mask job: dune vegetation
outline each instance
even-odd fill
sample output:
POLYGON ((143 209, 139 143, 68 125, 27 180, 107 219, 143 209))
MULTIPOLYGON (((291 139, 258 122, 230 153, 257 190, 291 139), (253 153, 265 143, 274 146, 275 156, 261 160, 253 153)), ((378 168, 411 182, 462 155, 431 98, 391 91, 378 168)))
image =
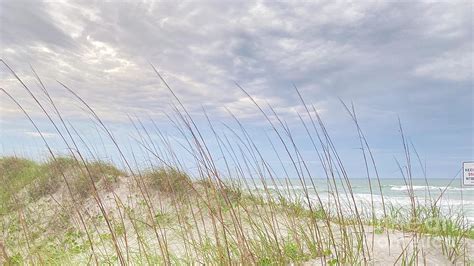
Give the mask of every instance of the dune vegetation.
POLYGON ((439 200, 443 195, 428 195, 430 204, 421 204, 413 191, 413 170, 419 158, 407 141, 400 124, 402 148, 406 157, 398 162, 411 204, 401 208, 384 201, 376 162, 353 108, 341 102, 341 110, 347 113, 354 123, 354 131, 360 140, 360 148, 365 164, 371 195, 381 194, 383 211, 376 215, 373 198, 368 206, 362 206, 354 197, 351 185, 351 175, 346 170, 323 120, 315 107, 307 103, 295 87, 295 92, 305 109, 298 122, 304 129, 326 176, 317 176, 310 170, 290 128, 272 106, 261 106, 243 87, 239 89, 252 101, 262 120, 271 128, 273 137, 268 137, 281 163, 269 162, 261 152, 264 148, 254 142, 244 124, 229 111, 234 121, 225 132, 215 130, 215 121, 205 113, 206 125, 198 124, 157 70, 157 77, 175 99, 175 114, 169 118, 182 140, 179 149, 156 127, 152 132, 138 119, 132 120, 136 130, 131 141, 144 156, 129 155, 108 126, 75 91, 63 84, 63 88, 81 105, 93 124, 100 128, 100 134, 110 142, 119 158, 115 160, 99 159, 90 146, 61 112, 40 78, 36 76, 41 93, 34 92, 12 69, 12 74, 40 108, 69 152, 57 154, 23 105, 2 88, 3 95, 10 98, 41 137, 47 154, 43 161, 14 156, 0 157, 0 264, 10 265, 23 264, 135 264, 276 265, 297 264, 320 265, 356 265, 391 264, 412 265, 473 264, 474 227, 457 210, 441 211, 439 200), (275 174, 278 167, 297 181, 300 188, 297 193, 293 184, 275 174), (314 182, 319 177, 327 181, 327 187, 318 187, 314 182), (324 202, 318 194, 327 190, 331 200, 324 202), (186 167, 179 152, 186 152, 186 165, 193 164, 193 171, 186 167), (203 128, 213 134, 203 138, 203 128), (283 159, 292 163, 283 164, 283 159))

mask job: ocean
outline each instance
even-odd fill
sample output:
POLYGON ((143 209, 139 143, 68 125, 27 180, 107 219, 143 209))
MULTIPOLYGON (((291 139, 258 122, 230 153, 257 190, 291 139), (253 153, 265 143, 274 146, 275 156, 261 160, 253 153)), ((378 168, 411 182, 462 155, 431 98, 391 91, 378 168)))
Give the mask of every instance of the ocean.
MULTIPOLYGON (((409 195, 409 186, 406 185, 403 179, 392 179, 386 178, 380 179, 380 188, 377 179, 371 179, 372 187, 372 193, 367 179, 359 178, 352 178, 350 182, 354 198, 353 200, 346 186, 346 191, 339 183, 336 189, 343 206, 345 201, 348 209, 352 204, 355 201, 360 213, 368 217, 372 216, 372 200, 375 213, 379 218, 383 214, 382 195, 386 206, 390 206, 394 209, 402 209, 409 210, 411 202, 409 195)), ((474 225, 474 187, 463 187, 460 179, 438 179, 413 179, 412 182, 413 193, 418 206, 429 206, 435 202, 440 208, 441 212, 447 215, 462 214, 469 224, 474 225)), ((246 180, 247 186, 250 190, 255 190, 264 191, 265 186, 271 194, 276 195, 280 194, 289 199, 299 199, 307 202, 303 183, 298 179, 276 179, 274 181, 266 179, 265 184, 260 180, 246 180)), ((326 179, 305 179, 304 181, 311 201, 316 203, 320 202, 329 207, 335 202, 334 194, 336 190, 331 188, 326 179)))

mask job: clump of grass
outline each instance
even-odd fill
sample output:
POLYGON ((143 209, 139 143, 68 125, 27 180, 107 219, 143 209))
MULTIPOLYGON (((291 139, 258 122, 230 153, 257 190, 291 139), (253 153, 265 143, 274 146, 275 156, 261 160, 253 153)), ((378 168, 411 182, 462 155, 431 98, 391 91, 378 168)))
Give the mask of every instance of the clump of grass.
POLYGON ((62 186, 61 177, 62 174, 68 175, 74 174, 77 164, 72 157, 64 156, 58 156, 54 159, 51 159, 40 165, 41 169, 41 174, 36 177, 33 183, 31 188, 29 188, 29 195, 31 196, 32 200, 36 200, 40 198, 54 193, 62 186))
POLYGON ((242 190, 237 187, 231 186, 225 186, 220 190, 221 196, 227 199, 228 199, 229 202, 234 203, 239 203, 243 196, 243 194, 242 190))
POLYGON ((112 191, 114 184, 118 181, 118 177, 126 175, 125 173, 110 163, 101 161, 95 161, 91 162, 87 162, 85 166, 81 165, 80 169, 73 174, 71 186, 72 190, 82 199, 86 198, 92 194, 94 190, 92 185, 91 180, 95 183, 100 183, 101 186, 108 191, 112 191))
POLYGON ((433 235, 434 236, 461 236, 473 239, 474 237, 474 226, 468 226, 463 216, 457 213, 451 213, 441 212, 440 207, 429 207, 421 205, 416 205, 414 211, 401 206, 395 206, 392 204, 387 204, 387 216, 380 219, 373 219, 366 222, 378 228, 389 228, 409 232, 433 235), (414 217, 413 214, 417 214, 414 217))
POLYGON ((234 184, 227 184, 221 181, 212 181, 208 179, 200 180, 194 182, 196 189, 203 188, 212 193, 213 197, 212 197, 224 210, 228 210, 230 206, 228 205, 234 205, 232 206, 238 205, 246 194, 242 190, 240 187, 234 184))
POLYGON ((9 209, 18 204, 10 204, 12 197, 24 188, 27 188, 27 193, 34 202, 42 197, 53 194, 57 191, 64 185, 61 178, 63 174, 71 181, 71 190, 81 198, 87 198, 91 193, 92 189, 90 180, 97 182, 102 181, 103 187, 109 191, 112 190, 113 184, 117 182, 118 177, 126 174, 110 163, 101 161, 97 161, 87 162, 85 166, 72 157, 66 156, 59 156, 49 160, 42 164, 28 159, 13 157, 0 157, 0 182, 4 184, 0 190, 0 211, 9 209))
POLYGON ((18 206, 18 202, 12 202, 14 199, 15 193, 21 190, 32 183, 36 178, 42 174, 42 170, 39 164, 34 161, 27 159, 10 156, 8 157, 1 157, 0 160, 0 214, 1 214, 18 206))
POLYGON ((87 164, 88 169, 91 176, 93 180, 97 181, 102 179, 105 183, 107 186, 112 184, 118 181, 118 177, 123 176, 127 175, 126 174, 125 172, 119 169, 111 163, 102 161, 94 161, 87 164))
POLYGON ((163 168, 153 169, 148 171, 142 176, 145 180, 152 188, 157 190, 163 193, 181 195, 191 190, 191 180, 189 176, 185 173, 175 168, 165 167, 161 167, 163 168))

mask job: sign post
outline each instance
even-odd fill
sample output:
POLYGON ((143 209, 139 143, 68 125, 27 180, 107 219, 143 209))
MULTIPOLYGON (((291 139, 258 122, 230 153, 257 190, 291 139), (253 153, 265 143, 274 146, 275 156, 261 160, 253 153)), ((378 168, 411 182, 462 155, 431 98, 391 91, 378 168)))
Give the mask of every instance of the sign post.
POLYGON ((464 162, 463 165, 463 185, 466 186, 474 186, 474 162, 464 162))

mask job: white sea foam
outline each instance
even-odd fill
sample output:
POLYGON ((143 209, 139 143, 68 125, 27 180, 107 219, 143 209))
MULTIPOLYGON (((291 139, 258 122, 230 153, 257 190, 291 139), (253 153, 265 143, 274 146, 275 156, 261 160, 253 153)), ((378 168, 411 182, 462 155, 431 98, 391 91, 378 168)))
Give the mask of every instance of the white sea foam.
POLYGON ((399 186, 395 185, 392 185, 390 189, 392 190, 399 191, 407 191, 412 189, 415 191, 424 191, 430 189, 428 190, 445 191, 443 190, 452 191, 474 191, 474 187, 453 187, 433 186, 412 186, 412 187, 404 185, 399 186))
MULTIPOLYGON (((410 206, 411 200, 406 193, 409 187, 400 183, 400 179, 391 184, 383 184, 382 188, 384 196, 383 199, 376 187, 371 195, 368 185, 356 179, 352 187, 353 195, 345 194, 346 190, 341 189, 338 191, 339 195, 339 199, 343 209, 353 210, 354 204, 353 197, 356 205, 360 212, 365 215, 370 215, 373 206, 376 215, 383 215, 383 206, 382 201, 387 206, 392 206, 396 208, 410 206)), ((416 180, 416 184, 412 186, 417 205, 424 205, 429 206, 436 201, 442 212, 449 213, 462 213, 469 222, 474 225, 474 187, 463 187, 436 185, 432 185, 426 186, 422 180, 416 180), (443 192, 445 192, 442 197, 438 201, 438 196, 443 192), (427 197, 430 190, 431 198, 427 197)), ((276 196, 278 190, 278 194, 287 197, 289 201, 299 199, 305 202, 306 194, 302 191, 306 188, 294 180, 290 180, 289 189, 291 190, 288 196, 288 186, 283 182, 277 182, 277 185, 267 181, 267 189, 269 189, 270 194, 276 196)), ((327 192, 327 185, 319 180, 316 184, 316 191, 308 182, 307 187, 311 201, 316 204, 320 202, 330 210, 335 203, 334 192, 327 192)), ((263 191, 264 187, 262 183, 256 182, 256 186, 257 190, 263 191)), ((450 180, 445 180, 446 184, 449 184, 450 180)), ((436 180, 439 184, 443 183, 436 180)))

